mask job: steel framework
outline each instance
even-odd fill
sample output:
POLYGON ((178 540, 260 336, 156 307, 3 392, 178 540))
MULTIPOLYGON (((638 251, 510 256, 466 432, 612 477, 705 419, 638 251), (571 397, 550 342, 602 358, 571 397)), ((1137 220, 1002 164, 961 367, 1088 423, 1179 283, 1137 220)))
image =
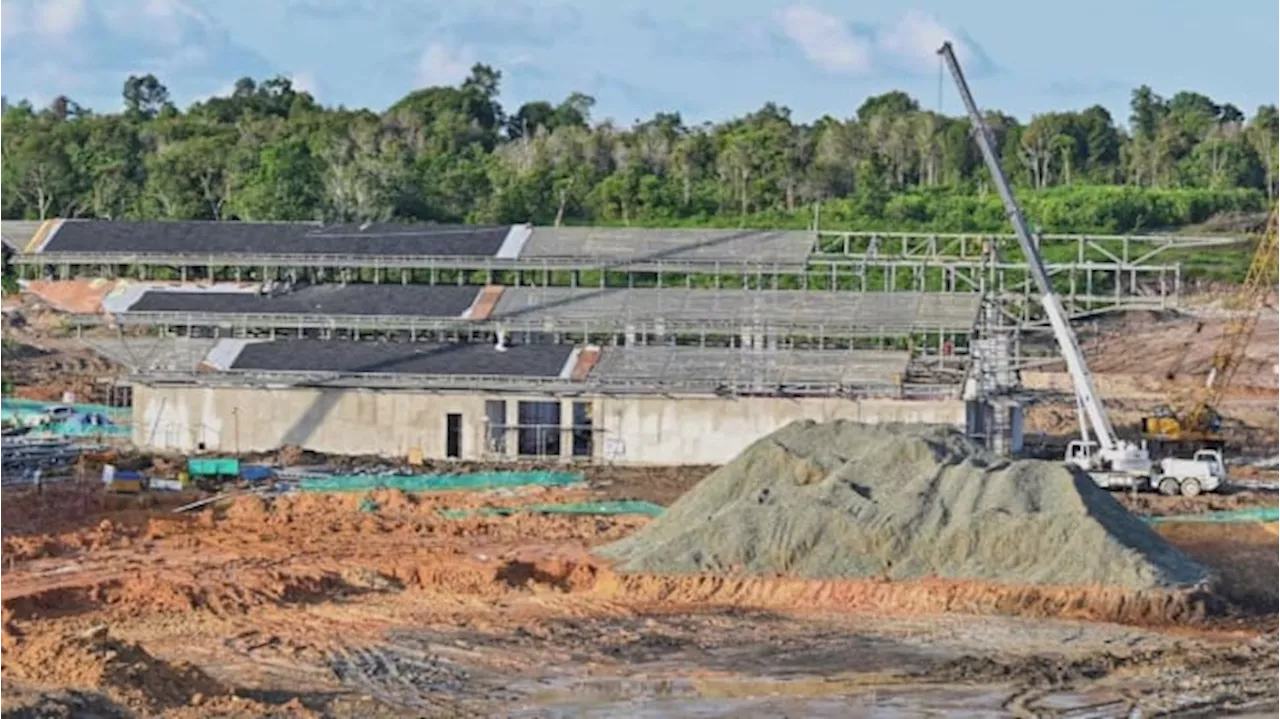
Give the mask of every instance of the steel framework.
POLYGON ((188 386, 282 388, 299 387, 370 388, 432 391, 468 391, 554 395, 566 397, 596 395, 658 395, 670 394, 740 396, 837 396, 853 398, 899 398, 944 399, 958 397, 962 388, 955 384, 835 382, 803 381, 764 385, 755 379, 643 378, 604 378, 585 381, 576 381, 554 378, 505 377, 482 375, 412 375, 408 374, 275 372, 228 370, 215 373, 165 372, 143 372, 132 376, 133 383, 154 386, 188 386))
MULTIPOLYGON (((553 287, 652 287, 785 289, 904 293, 973 293, 991 308, 977 328, 931 327, 917 323, 857 323, 840 318, 763 323, 721 318, 628 321, 626 317, 492 319, 481 321, 432 317, 195 313, 122 313, 108 319, 98 316, 77 318, 85 326, 114 321, 119 330, 159 327, 199 334, 326 336, 406 335, 411 339, 491 339, 500 333, 531 340, 636 345, 676 343, 752 347, 886 346, 885 340, 905 340, 910 349, 937 357, 941 369, 946 355, 967 355, 967 337, 980 329, 983 336, 1010 335, 1011 368, 1021 366, 1019 333, 1044 329, 1034 284, 1012 235, 818 231, 808 253, 789 259, 741 260, 679 258, 658 254, 627 257, 516 257, 334 256, 255 254, 233 256, 190 253, 39 253, 15 255, 14 262, 28 275, 70 277, 83 270, 98 276, 168 276, 178 279, 268 279, 553 287)), ((1101 235, 1045 235, 1037 237, 1049 276, 1073 318, 1116 309, 1177 307, 1184 280, 1176 252, 1235 244, 1238 238, 1101 235)), ((484 377, 326 376, 255 372, 194 376, 190 373, 144 371, 135 378, 146 382, 256 385, 387 386, 441 390, 479 390, 556 393, 760 393, 759 382, 664 379, 618 379, 577 382, 484 377)), ((808 383, 773 387, 767 394, 814 394, 868 396, 955 396, 957 385, 904 384, 893 387, 808 383)))
MULTIPOLYGON (((13 262, 28 276, 57 276, 64 279, 86 272, 101 276, 135 276, 143 280, 161 274, 181 279, 294 279, 445 284, 497 284, 552 287, 732 287, 817 290, 973 292, 998 296, 1012 321, 1033 322, 1036 318, 1035 290, 1012 235, 816 231, 810 252, 791 260, 700 260, 696 259, 579 257, 336 256, 271 254, 213 255, 194 253, 32 253, 15 255, 13 262)), ((1177 261, 1159 261, 1171 252, 1230 245, 1242 241, 1233 237, 1185 237, 1170 235, 1043 235, 1038 238, 1048 271, 1069 312, 1075 316, 1115 308, 1165 308, 1177 305, 1183 282, 1182 267, 1177 261)))
POLYGON ((923 324, 745 323, 727 320, 629 322, 606 318, 572 322, 547 320, 480 321, 404 316, 382 317, 327 315, 294 315, 144 312, 126 313, 110 318, 99 315, 77 315, 73 318, 80 330, 113 324, 119 327, 156 328, 189 336, 270 337, 357 337, 368 334, 389 337, 404 337, 411 341, 448 340, 488 341, 496 339, 499 331, 510 337, 541 337, 551 341, 614 344, 685 344, 689 345, 762 344, 821 347, 857 341, 861 344, 881 344, 899 338, 927 338, 959 344, 972 330, 951 325, 932 327, 923 324))

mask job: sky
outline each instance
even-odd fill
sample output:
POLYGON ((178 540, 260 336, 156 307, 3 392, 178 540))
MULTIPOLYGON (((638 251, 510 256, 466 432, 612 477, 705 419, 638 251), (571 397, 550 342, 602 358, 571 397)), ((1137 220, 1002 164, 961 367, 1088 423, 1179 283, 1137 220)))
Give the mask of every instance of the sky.
POLYGON ((1249 114, 1280 96, 1280 5, 1274 0, 1232 0, 1223 4, 1189 0, 1073 0, 1069 2, 1027 2, 1020 0, 809 0, 805 2, 745 0, 0 0, 0 90, 12 103, 25 97, 41 107, 60 94, 99 112, 118 110, 125 77, 152 72, 166 85, 178 106, 228 92, 237 78, 285 76, 323 104, 384 109, 413 89, 462 81, 473 62, 484 62, 503 72, 501 101, 511 111, 532 98, 559 101, 577 90, 597 98, 592 117, 627 124, 660 111, 679 111, 688 123, 722 120, 751 111, 770 101, 789 107, 797 120, 851 116, 866 97, 898 88, 912 94, 924 108, 960 115, 961 104, 949 77, 943 78, 935 51, 944 39, 953 41, 979 106, 1028 119, 1036 113, 1102 105, 1126 123, 1130 91, 1144 82, 1166 97, 1186 88, 1236 105, 1249 114))

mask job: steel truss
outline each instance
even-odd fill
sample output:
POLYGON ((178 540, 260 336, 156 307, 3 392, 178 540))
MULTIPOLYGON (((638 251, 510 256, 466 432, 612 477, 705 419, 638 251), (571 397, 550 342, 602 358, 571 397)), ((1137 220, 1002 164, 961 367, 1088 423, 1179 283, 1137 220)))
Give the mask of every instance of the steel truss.
MULTIPOLYGON (((465 256, 419 256, 157 253, 37 253, 16 255, 14 261, 28 277, 54 275, 66 279, 88 273, 95 276, 246 281, 288 278, 311 281, 428 283, 433 284, 501 284, 518 286, 687 287, 879 291, 932 291, 992 293, 1001 299, 1010 317, 1024 323, 1036 318, 1035 291, 1012 235, 819 231, 807 257, 772 262, 643 258, 617 260, 595 257, 500 258, 465 256)), ((1186 237, 1170 235, 1044 235, 1038 238, 1049 272, 1069 312, 1076 316, 1113 308, 1176 306, 1183 285, 1179 263, 1157 261, 1170 251, 1231 245, 1242 240, 1234 237, 1186 237)))
POLYGON ((716 381, 678 378, 602 378, 586 381, 576 381, 557 378, 510 377, 483 375, 435 375, 226 370, 215 373, 141 372, 131 378, 134 383, 159 387, 169 386, 288 388, 298 387, 329 388, 405 389, 429 391, 482 392, 556 395, 564 397, 580 396, 643 395, 798 396, 840 396, 852 398, 891 398, 946 399, 959 397, 960 387, 954 384, 917 384, 802 382, 765 383, 748 379, 725 379, 716 381))
POLYGON ((78 330, 113 325, 120 329, 157 328, 165 334, 220 337, 293 337, 357 339, 370 336, 417 341, 495 341, 500 331, 509 339, 611 345, 677 344, 687 346, 771 346, 821 348, 888 347, 906 342, 912 346, 934 348, 948 342, 960 352, 973 328, 953 325, 934 327, 921 324, 755 323, 727 320, 674 321, 668 320, 638 321, 604 317, 587 320, 472 320, 436 317, 168 312, 125 312, 111 317, 95 314, 74 315, 78 330))

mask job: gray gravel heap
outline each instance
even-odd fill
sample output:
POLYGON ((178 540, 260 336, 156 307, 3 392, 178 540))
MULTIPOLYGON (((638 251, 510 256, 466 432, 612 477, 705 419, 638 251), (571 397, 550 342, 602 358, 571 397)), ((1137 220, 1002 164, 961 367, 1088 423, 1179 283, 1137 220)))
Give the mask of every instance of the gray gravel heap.
POLYGON ((1001 459, 991 455, 951 427, 802 421, 791 424, 758 441, 686 493, 660 517, 635 534, 598 550, 624 572, 666 573, 779 574, 806 578, 961 579, 1027 584, 1108 585, 1136 589, 1189 587, 1207 579, 1207 571, 1173 547, 1086 477, 1057 462, 1001 459))

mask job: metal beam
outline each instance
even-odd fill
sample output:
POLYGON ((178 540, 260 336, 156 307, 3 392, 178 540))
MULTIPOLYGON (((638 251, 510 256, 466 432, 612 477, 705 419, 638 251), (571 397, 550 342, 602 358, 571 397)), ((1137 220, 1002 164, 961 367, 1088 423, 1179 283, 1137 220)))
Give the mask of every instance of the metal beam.
POLYGON ((143 373, 129 377, 133 385, 283 388, 306 387, 411 389, 437 391, 473 391, 599 395, 648 395, 659 394, 801 396, 896 397, 945 399, 959 397, 960 387, 953 384, 913 384, 786 382, 764 387, 752 380, 732 380, 716 381, 654 378, 632 379, 613 378, 577 382, 555 378, 503 377, 498 376, 277 372, 249 371, 226 371, 213 373, 143 373))

